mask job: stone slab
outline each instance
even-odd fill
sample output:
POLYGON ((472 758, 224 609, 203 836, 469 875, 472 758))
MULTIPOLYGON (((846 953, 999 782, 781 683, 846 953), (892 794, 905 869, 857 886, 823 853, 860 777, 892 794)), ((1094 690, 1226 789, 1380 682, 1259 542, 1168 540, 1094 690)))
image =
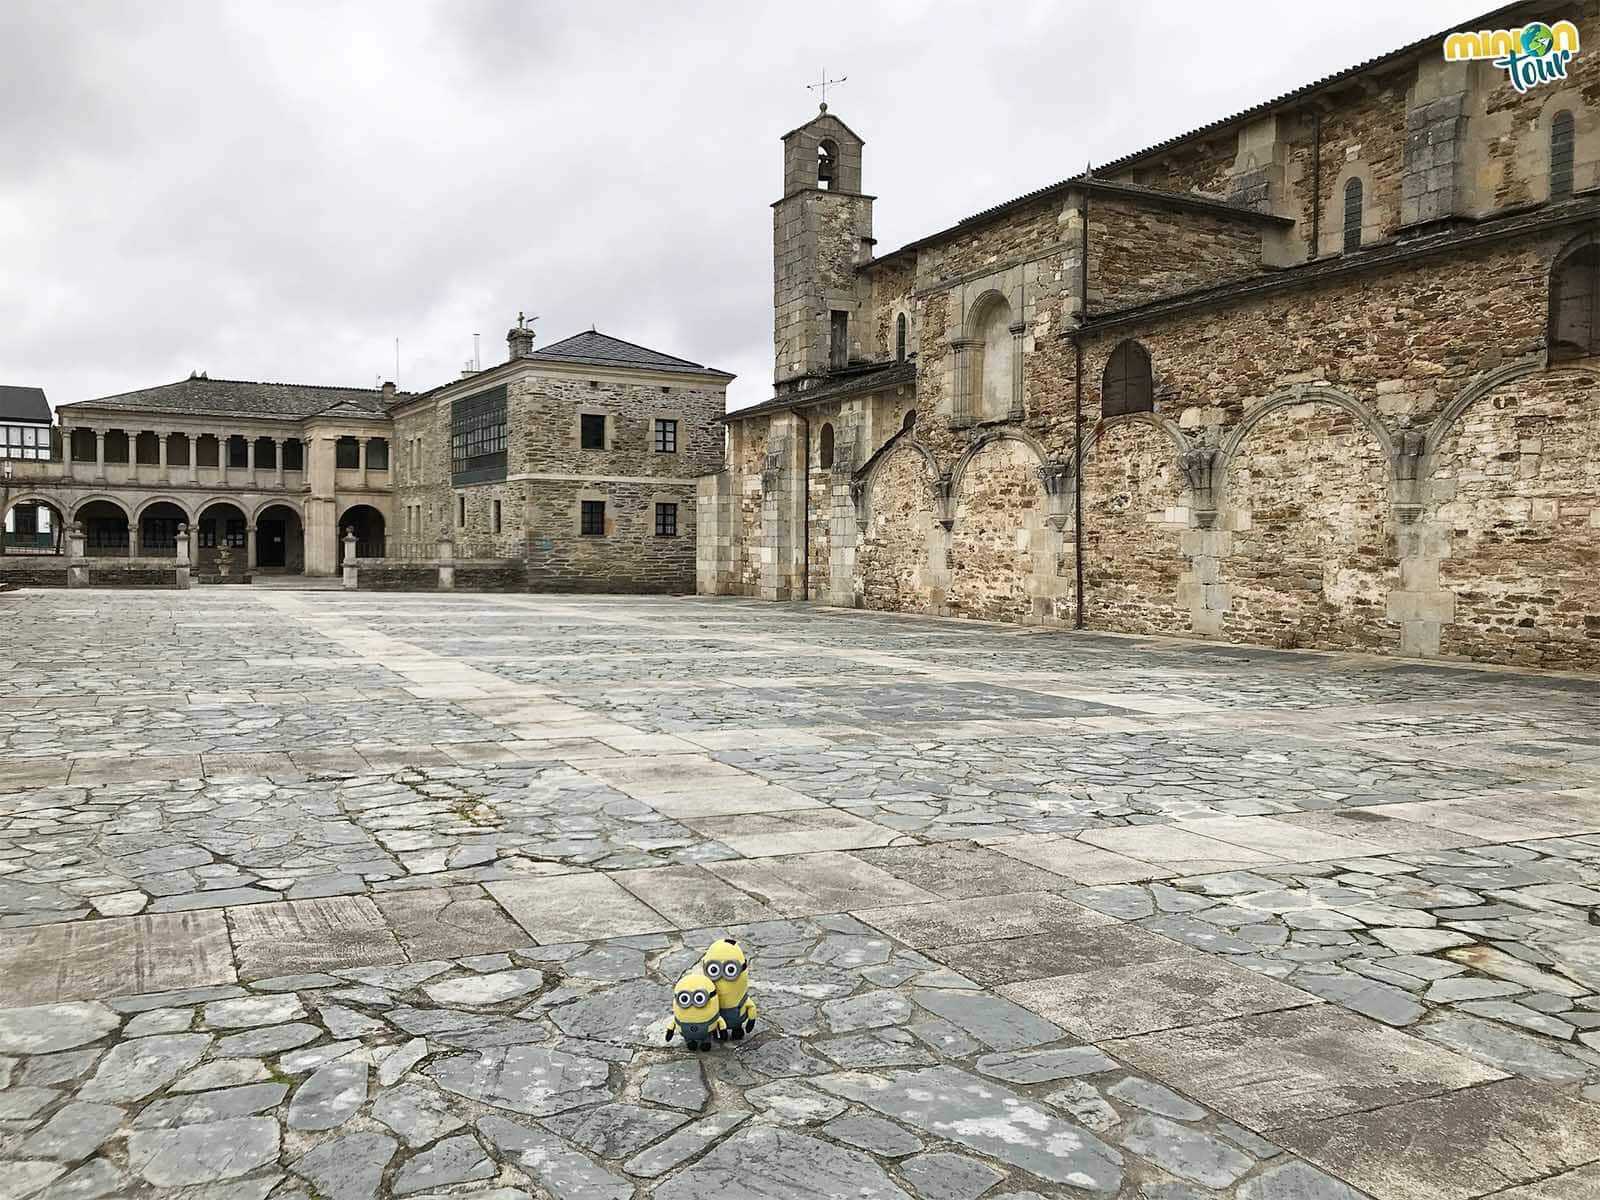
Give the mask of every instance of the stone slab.
POLYGON ((1087 830, 1079 835, 1080 840, 1113 852, 1153 863, 1182 868, 1185 874, 1225 870, 1241 865, 1281 863, 1285 861, 1281 856, 1223 841, 1171 825, 1141 824, 1141 825, 1087 830))
POLYGON ((1063 882, 1059 876, 1042 868, 1032 866, 990 848, 970 845, 939 844, 921 846, 889 847, 856 851, 855 856, 937 896, 956 899, 1030 891, 1042 891, 1061 887, 1063 882))
POLYGON ((728 886, 725 881, 699 865, 685 865, 612 872, 610 878, 682 930, 775 919, 782 915, 742 892, 728 886))
POLYGON ((155 992, 234 982, 237 978, 225 921, 218 911, 137 916, 29 927, 0 932, 0 979, 5 980, 6 1006, 23 1006, 155 992))
POLYGON ((1449 1090, 1503 1078, 1505 1074, 1336 1007, 1320 1005, 1265 1013, 1102 1042, 1105 1051, 1251 1129, 1262 1132, 1305 1121, 1423 1098, 1449 1090))
POLYGON ((496 902, 474 884, 444 888, 386 892, 374 895, 372 899, 408 957, 415 961, 456 957, 505 951, 527 945, 528 937, 524 930, 509 918, 496 902))
POLYGON ((485 885, 488 891, 535 942, 542 944, 553 944, 667 931, 675 928, 673 922, 659 914, 602 873, 583 873, 547 877, 539 880, 498 882, 485 885))
POLYGON ((1171 867, 1148 862, 1070 838, 1045 835, 1024 835, 993 842, 992 849, 1060 876, 1071 882, 1086 885, 1098 885, 1168 878, 1177 872, 1171 867))
POLYGON ((1170 942, 1176 953, 1157 959, 1125 966, 1091 969, 1000 986, 999 993, 1053 1021, 1080 1038, 1094 1040, 1128 1036, 1316 1003, 1316 997, 1289 985, 1211 957, 1199 956, 1170 942))
POLYGON ((788 858, 770 858, 757 861, 728 861, 705 864, 709 872, 751 896, 771 910, 788 917, 849 911, 876 904, 898 904, 932 902, 938 897, 854 856, 837 852, 823 852, 788 858))
POLYGON ((239 963, 240 978, 249 979, 403 962, 405 954, 374 902, 365 896, 340 896, 246 906, 226 910, 239 963))
POLYGON ((898 831, 831 808, 813 810, 713 817, 688 820, 684 822, 703 836, 728 847, 747 859, 882 846, 901 836, 898 831))
POLYGON ((856 910, 855 916, 914 948, 954 945, 984 938, 1000 939, 1030 934, 1053 933, 1069 938, 1077 930, 1117 926, 1116 920, 1048 892, 1027 892, 954 901, 942 900, 931 903, 856 910))
POLYGON ((1132 965, 1191 955, 1191 951, 1176 942, 1127 924, 1095 925, 1075 921, 1046 932, 1011 938, 995 938, 924 949, 926 954, 978 983, 993 986, 1042 978, 1103 970, 1106 963, 1132 965))
MULTIPOLYGON (((1526 1184, 1600 1161, 1600 1108, 1519 1079, 1495 1082, 1443 1095, 1281 1128, 1273 1136, 1279 1143, 1383 1200, 1466 1200, 1513 1185, 1526 1184)), ((1578 1200, 1582 1191, 1550 1192, 1564 1200, 1578 1200)))

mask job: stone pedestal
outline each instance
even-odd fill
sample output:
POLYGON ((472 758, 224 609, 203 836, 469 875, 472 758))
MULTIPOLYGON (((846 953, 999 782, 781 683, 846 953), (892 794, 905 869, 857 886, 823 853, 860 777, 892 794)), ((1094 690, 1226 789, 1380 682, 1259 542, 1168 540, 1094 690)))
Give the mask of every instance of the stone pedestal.
POLYGON ((356 590, 358 585, 358 569, 356 561, 356 539, 352 528, 346 526, 343 537, 344 554, 343 561, 343 587, 347 590, 356 590))
POLYGON ((438 590, 454 590, 454 550, 453 541, 448 538, 440 538, 436 545, 436 557, 438 565, 438 590))

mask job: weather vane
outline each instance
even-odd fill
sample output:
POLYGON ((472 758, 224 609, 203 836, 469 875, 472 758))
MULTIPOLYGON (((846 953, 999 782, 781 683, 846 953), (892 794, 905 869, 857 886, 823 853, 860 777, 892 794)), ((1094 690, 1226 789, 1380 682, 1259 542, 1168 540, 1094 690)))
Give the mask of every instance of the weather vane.
POLYGON ((517 319, 519 330, 525 330, 528 326, 528 322, 536 321, 540 318, 537 315, 530 317, 525 316, 524 312, 519 311, 517 319))
POLYGON ((820 93, 820 111, 827 112, 826 95, 828 87, 837 85, 846 82, 848 77, 841 77, 837 79, 829 79, 824 66, 821 75, 820 83, 807 85, 807 89, 820 93))

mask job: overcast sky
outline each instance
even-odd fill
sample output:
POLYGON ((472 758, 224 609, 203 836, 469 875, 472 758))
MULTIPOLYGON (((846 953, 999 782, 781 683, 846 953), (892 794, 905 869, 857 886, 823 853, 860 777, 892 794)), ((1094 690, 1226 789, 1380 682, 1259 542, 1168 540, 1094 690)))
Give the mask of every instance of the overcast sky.
POLYGON ((457 375, 481 332, 485 365, 504 359, 504 335, 519 309, 539 315, 540 345, 590 327, 739 374, 729 394, 736 406, 767 398, 771 371, 771 208, 781 185, 780 135, 814 115, 820 70, 849 81, 830 93, 830 108, 865 139, 865 189, 876 195, 876 234, 884 251, 985 208, 1478 15, 1486 0, 1354 0, 1335 9, 1277 1, 1180 5, 1169 0, 1017 0, 1011 4, 849 0, 802 3, 544 3, 533 0, 250 0, 0 0, 0 383, 43 386, 55 404, 169 382, 199 368, 217 377, 368 386, 394 376, 396 336, 402 388, 430 387, 457 375))

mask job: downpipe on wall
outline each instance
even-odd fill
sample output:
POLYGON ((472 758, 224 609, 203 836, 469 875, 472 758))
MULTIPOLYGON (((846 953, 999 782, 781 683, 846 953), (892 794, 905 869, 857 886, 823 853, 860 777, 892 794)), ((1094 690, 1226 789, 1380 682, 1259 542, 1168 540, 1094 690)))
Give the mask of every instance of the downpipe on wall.
POLYGON ((810 571, 809 548, 811 449, 809 419, 796 408, 790 408, 790 414, 800 420, 803 426, 802 555, 802 600, 809 602, 809 581, 810 571))

